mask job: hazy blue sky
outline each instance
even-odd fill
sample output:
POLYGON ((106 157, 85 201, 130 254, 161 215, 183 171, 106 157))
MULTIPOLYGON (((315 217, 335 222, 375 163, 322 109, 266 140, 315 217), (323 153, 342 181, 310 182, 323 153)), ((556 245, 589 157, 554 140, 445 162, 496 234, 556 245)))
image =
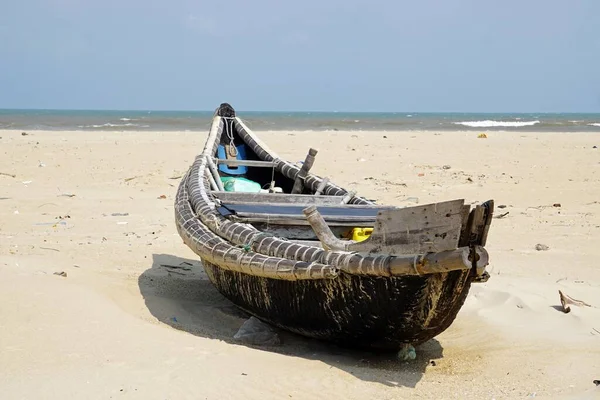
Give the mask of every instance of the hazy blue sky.
POLYGON ((212 110, 224 100, 241 110, 406 111, 600 112, 600 1, 557 0, 505 1, 461 0, 451 1, 263 0, 186 1, 182 0, 0 0, 0 108, 154 109, 212 110))

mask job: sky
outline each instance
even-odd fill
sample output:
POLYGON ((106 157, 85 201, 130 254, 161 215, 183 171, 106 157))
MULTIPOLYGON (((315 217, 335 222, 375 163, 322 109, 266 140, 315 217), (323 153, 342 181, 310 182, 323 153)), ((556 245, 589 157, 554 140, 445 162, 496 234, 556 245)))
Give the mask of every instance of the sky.
POLYGON ((236 109, 250 111, 384 111, 443 112, 600 112, 600 0, 409 1, 307 0, 298 1, 236 0, 215 1, 191 0, 0 0, 0 108, 159 110, 213 110, 222 102, 230 102, 236 109))

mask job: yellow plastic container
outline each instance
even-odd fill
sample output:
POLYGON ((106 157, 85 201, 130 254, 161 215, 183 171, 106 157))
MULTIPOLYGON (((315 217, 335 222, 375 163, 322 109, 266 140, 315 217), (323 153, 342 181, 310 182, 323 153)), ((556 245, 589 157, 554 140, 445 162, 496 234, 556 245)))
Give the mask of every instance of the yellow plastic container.
POLYGON ((351 232, 351 236, 352 240, 360 242, 365 240, 372 234, 373 230, 373 228, 354 228, 351 232))

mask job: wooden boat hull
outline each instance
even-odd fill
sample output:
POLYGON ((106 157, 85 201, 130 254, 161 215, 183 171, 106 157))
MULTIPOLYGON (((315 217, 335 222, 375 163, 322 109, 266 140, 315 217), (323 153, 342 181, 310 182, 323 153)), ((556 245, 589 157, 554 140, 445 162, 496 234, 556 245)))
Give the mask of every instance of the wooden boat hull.
POLYGON ((405 344, 417 345, 431 339, 447 329, 454 320, 465 300, 471 284, 468 271, 455 271, 423 277, 401 277, 391 278, 355 276, 342 273, 336 279, 289 281, 266 278, 225 270, 216 265, 204 262, 204 267, 210 280, 221 293, 240 308, 262 320, 280 328, 309 337, 330 341, 348 347, 387 351, 397 351, 405 344))
MULTIPOLYGON (((266 322, 289 331, 347 346, 395 352, 407 344, 415 345, 431 339, 449 327, 465 301, 472 282, 488 280, 485 270, 488 260, 485 245, 493 211, 493 200, 472 207, 459 200, 406 208, 379 206, 277 157, 236 116, 232 108, 222 105, 217 112, 203 153, 198 156, 180 183, 175 201, 175 220, 177 229, 185 244, 198 254, 211 281, 220 292, 240 308, 266 322), (276 180, 292 195, 227 193, 218 187, 218 172, 214 164, 218 146, 226 133, 227 142, 243 142, 248 148, 249 164, 273 166, 267 177, 248 167, 248 176, 264 183, 276 180), (348 228, 370 224, 374 229, 370 238, 360 243, 339 238, 348 228), (317 227, 324 214, 336 229, 327 239, 317 227), (310 205, 316 203, 323 211, 323 215, 310 205)), ((320 227, 328 230, 327 221, 322 218, 320 227)))

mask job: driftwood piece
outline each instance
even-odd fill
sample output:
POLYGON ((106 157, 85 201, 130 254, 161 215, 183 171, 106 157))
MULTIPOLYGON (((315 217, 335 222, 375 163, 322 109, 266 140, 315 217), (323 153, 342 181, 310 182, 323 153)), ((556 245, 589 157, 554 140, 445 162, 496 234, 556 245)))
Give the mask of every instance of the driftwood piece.
POLYGON ((304 189, 304 181, 310 169, 311 169, 315 159, 315 157, 318 151, 315 149, 311 148, 308 153, 303 164, 295 178, 294 183, 293 190, 292 188, 291 194, 300 194, 304 189))
POLYGON ((569 313, 570 309, 569 304, 582 307, 584 306, 591 307, 591 305, 579 300, 574 299, 567 295, 566 295, 559 290, 560 299, 564 314, 565 313, 569 313))
POLYGON ((2 172, 0 172, 0 175, 8 176, 14 178, 16 178, 16 176, 17 175, 8 173, 2 172))

